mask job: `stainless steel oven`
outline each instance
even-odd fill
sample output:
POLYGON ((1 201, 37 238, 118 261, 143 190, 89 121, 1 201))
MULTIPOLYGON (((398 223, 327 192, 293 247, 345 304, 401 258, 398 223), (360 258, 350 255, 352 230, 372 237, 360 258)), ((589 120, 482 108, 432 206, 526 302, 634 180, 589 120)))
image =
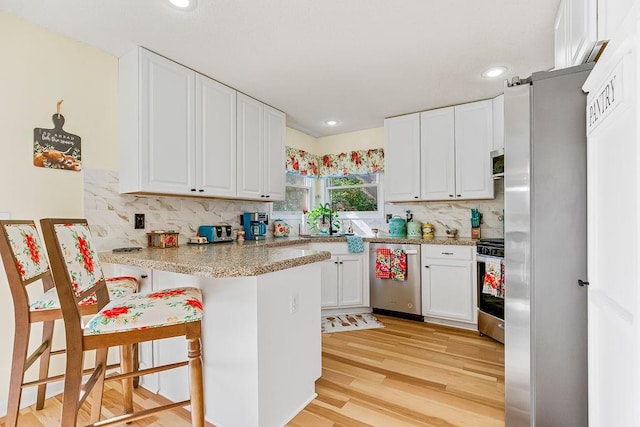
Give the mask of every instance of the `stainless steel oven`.
POLYGON ((489 336, 504 344, 504 302, 506 291, 504 277, 504 239, 482 239, 477 242, 477 261, 478 329, 481 334, 489 336))

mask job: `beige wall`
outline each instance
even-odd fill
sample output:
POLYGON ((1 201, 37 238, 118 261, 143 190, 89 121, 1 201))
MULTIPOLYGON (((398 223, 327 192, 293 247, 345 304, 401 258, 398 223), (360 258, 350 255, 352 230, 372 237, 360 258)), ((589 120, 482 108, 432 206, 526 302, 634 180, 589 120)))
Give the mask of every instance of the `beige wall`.
MULTIPOLYGON (((49 216, 83 216, 83 173, 33 167, 33 128, 53 128, 51 117, 55 112, 57 100, 64 99, 61 111, 66 121, 64 128, 67 132, 79 135, 82 140, 82 166, 90 168, 117 169, 118 148, 118 112, 117 108, 118 62, 116 58, 96 49, 35 26, 6 13, 0 13, 0 56, 2 63, 0 70, 0 122, 2 126, 0 144, 4 161, 0 173, 0 212, 9 212, 14 219, 38 219, 49 216)), ((0 265, 0 323, 2 327, 0 345, 5 351, 0 352, 0 417, 5 411, 4 404, 7 398, 13 335, 13 308, 4 270, 0 265)))
POLYGON ((298 148, 314 154, 321 154, 316 152, 318 144, 317 143, 317 139, 304 133, 292 128, 288 127, 286 129, 285 141, 285 145, 288 146, 298 148))
POLYGON ((317 138, 312 137, 301 132, 291 128, 287 128, 286 139, 286 145, 304 150, 317 155, 332 154, 355 150, 366 150, 372 148, 382 148, 384 145, 384 127, 370 129, 335 135, 317 138))
POLYGON ((334 154, 354 150, 364 150, 372 148, 382 148, 384 145, 384 127, 370 129, 318 138, 317 143, 316 154, 334 154))

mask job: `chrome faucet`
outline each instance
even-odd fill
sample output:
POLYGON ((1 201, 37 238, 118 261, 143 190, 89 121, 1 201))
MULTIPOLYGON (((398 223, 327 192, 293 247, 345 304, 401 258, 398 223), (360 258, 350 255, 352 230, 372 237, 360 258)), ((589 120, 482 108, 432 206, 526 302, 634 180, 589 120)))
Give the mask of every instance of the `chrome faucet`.
POLYGON ((323 224, 326 218, 325 215, 324 210, 329 210, 329 235, 333 235, 335 230, 333 229, 332 216, 332 208, 329 202, 327 202, 323 207, 323 224))

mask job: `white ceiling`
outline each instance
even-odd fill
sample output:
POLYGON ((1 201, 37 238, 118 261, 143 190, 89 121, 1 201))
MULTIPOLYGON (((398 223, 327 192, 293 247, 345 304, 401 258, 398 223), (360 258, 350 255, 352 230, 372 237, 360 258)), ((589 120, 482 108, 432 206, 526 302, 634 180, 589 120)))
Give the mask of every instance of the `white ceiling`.
POLYGON ((384 117, 493 97, 502 92, 504 77, 492 80, 481 79, 480 73, 491 65, 506 65, 509 69, 506 79, 516 75, 526 77, 533 72, 553 68, 553 23, 559 0, 200 0, 195 11, 178 11, 163 0, 0 0, 0 9, 118 56, 139 44, 287 112, 288 125, 316 137, 382 126, 384 117), (331 118, 340 122, 331 129, 323 123, 331 118))

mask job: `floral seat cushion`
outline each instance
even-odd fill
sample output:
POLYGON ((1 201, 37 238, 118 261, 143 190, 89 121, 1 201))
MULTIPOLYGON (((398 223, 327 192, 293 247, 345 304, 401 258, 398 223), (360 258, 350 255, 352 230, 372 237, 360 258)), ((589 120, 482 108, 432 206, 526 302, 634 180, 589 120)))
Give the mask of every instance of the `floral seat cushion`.
MULTIPOLYGON (((105 279, 111 300, 115 300, 132 294, 137 292, 138 284, 136 277, 122 276, 105 279)), ((30 310, 35 311, 59 309, 60 303, 56 289, 52 288, 46 292, 36 301, 30 304, 30 310)), ((84 306, 94 304, 98 301, 94 293, 80 302, 79 305, 84 306)))
POLYGON ((159 327, 201 320, 203 308, 201 291, 197 288, 183 287, 144 294, 135 294, 112 301, 108 304, 86 324, 84 335, 102 334, 159 327))

